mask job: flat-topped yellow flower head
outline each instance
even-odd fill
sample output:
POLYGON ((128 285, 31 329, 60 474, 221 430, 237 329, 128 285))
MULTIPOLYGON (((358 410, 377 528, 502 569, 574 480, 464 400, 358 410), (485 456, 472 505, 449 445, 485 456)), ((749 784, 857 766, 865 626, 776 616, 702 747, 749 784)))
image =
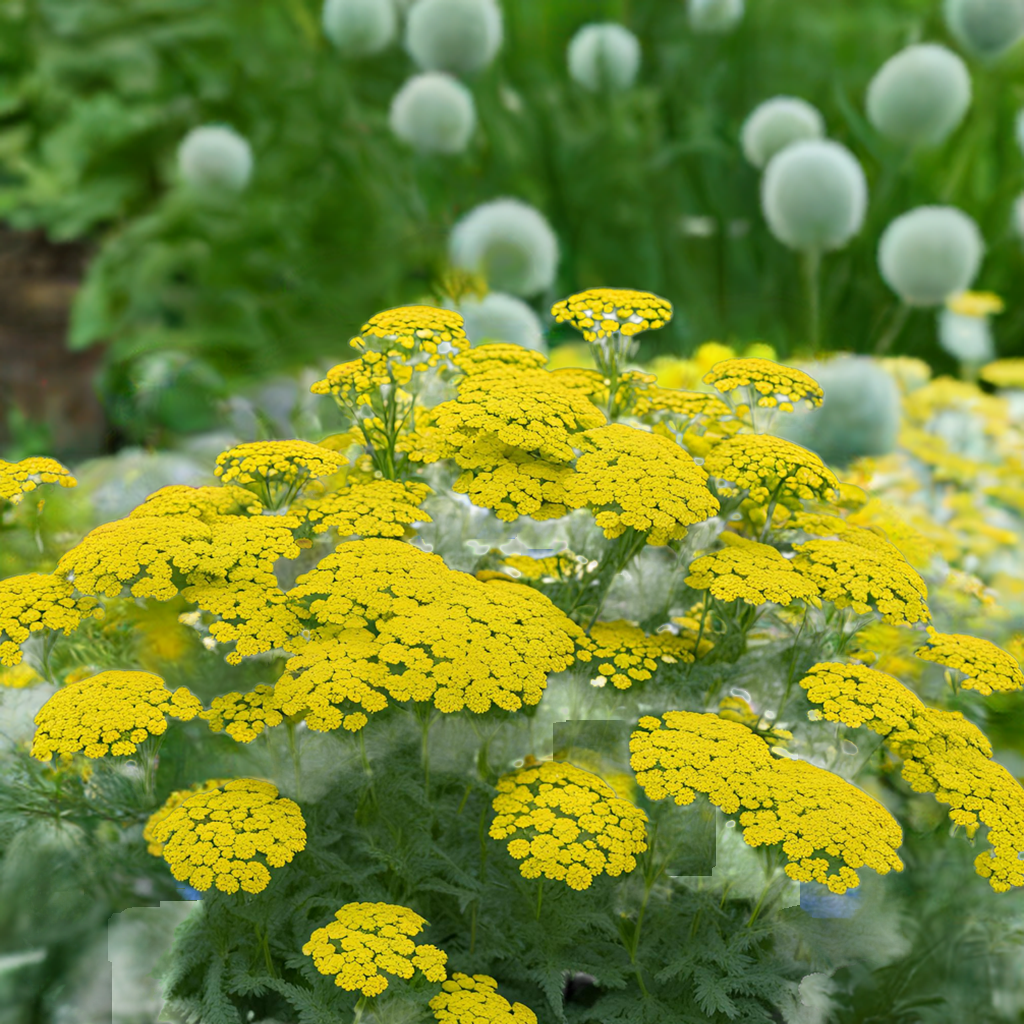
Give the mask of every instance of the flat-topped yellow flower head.
POLYGON ((1002 389, 1024 389, 1024 358, 1008 358, 994 361, 981 368, 979 375, 982 380, 1002 389))
POLYGON ((15 666, 22 662, 21 645, 34 633, 46 630, 62 630, 65 636, 77 629, 83 617, 102 614, 94 599, 75 595, 75 588, 58 574, 32 573, 0 580, 0 665, 15 666))
POLYGON ((444 354, 464 351, 470 344, 465 331, 463 317, 455 311, 430 306, 410 305, 386 310, 371 317, 350 345, 359 352, 375 351, 384 354, 396 353, 411 356, 417 353, 425 353, 431 366, 444 354))
POLYGON ((48 762, 54 754, 71 754, 81 751, 89 758, 136 753, 137 745, 150 737, 162 735, 166 731, 168 716, 185 721, 195 718, 202 709, 202 703, 184 686, 171 693, 160 677, 147 672, 107 671, 64 687, 52 696, 37 714, 35 720, 37 727, 31 750, 32 756, 48 762))
POLYGON ((170 810, 166 805, 149 820, 148 842, 169 865, 174 878, 202 892, 213 886, 222 892, 260 893, 270 881, 270 868, 279 868, 290 862, 306 845, 305 821, 298 805, 292 800, 280 797, 277 788, 268 782, 254 779, 237 779, 207 786, 182 800, 174 793, 168 802, 176 804, 170 810))
POLYGON ((456 973, 442 984, 442 991, 428 1003, 438 1024, 537 1024, 537 1015, 525 1005, 518 1002, 512 1004, 497 992, 497 980, 487 975, 477 974, 470 977, 463 973, 456 973))
POLYGON ((366 483, 355 483, 322 497, 306 499, 291 507, 291 512, 311 524, 314 535, 333 529, 341 540, 355 535, 363 538, 378 537, 403 538, 412 522, 430 523, 433 519, 419 507, 432 492, 429 486, 420 482, 405 482, 386 480, 373 480, 366 483))
POLYGON ((20 502, 24 494, 33 491, 40 483, 58 483, 63 487, 74 487, 78 482, 65 467, 53 459, 41 457, 33 457, 13 463, 0 459, 0 501, 8 501, 15 505, 20 502))
POLYGON ((213 733, 225 732, 239 743, 250 743, 267 728, 281 724, 284 718, 276 706, 274 687, 262 683, 246 694, 234 692, 214 698, 209 709, 200 713, 199 717, 207 722, 213 733))
POLYGON ((130 518, 165 516, 190 516, 208 522, 225 515, 257 515, 262 513, 263 505, 247 488, 235 485, 216 487, 195 487, 184 485, 170 485, 157 490, 129 514, 130 518))
POLYGON ((143 830, 143 839, 147 844, 147 852, 156 857, 162 856, 164 843, 155 839, 155 829, 168 815, 186 800, 200 792, 208 792, 221 788, 232 779, 213 779, 195 783, 186 789, 173 791, 160 809, 150 816, 143 830))
POLYGON ((507 368, 530 370, 544 369, 548 361, 544 354, 521 346, 509 343, 489 343, 470 348, 453 357, 454 365, 466 376, 507 368))
MULTIPOLYGON (((651 679, 662 664, 689 663, 694 662, 695 638, 670 632, 647 634, 636 624, 620 620, 594 623, 590 631, 588 645, 582 646, 576 657, 580 662, 596 663, 600 680, 609 681, 618 689, 628 689, 634 685, 651 679)), ((701 641, 702 653, 711 646, 709 641, 701 641)))
POLYGON ((349 461, 338 452, 301 440, 259 441, 237 445, 218 456, 214 473, 225 485, 234 482, 253 491, 268 507, 277 508, 290 502, 311 479, 330 476, 340 471, 349 461))
POLYGON ((558 323, 570 322, 582 332, 587 341, 596 342, 615 334, 631 337, 646 331, 663 328, 672 319, 672 303, 651 293, 624 289, 599 288, 581 292, 555 304, 551 312, 558 323))
POLYGON ((929 638, 926 644, 914 653, 920 658, 952 668, 964 674, 966 678, 961 685, 965 689, 975 690, 987 696, 994 692, 1012 692, 1024 688, 1024 672, 1015 658, 990 641, 982 638, 967 635, 938 633, 933 627, 929 627, 929 638))
POLYGON ((824 395, 822 388, 807 374, 797 369, 779 364, 768 359, 743 357, 724 360, 716 364, 703 378, 705 383, 713 386, 724 395, 742 387, 748 387, 757 395, 756 404, 761 407, 778 408, 784 411, 792 411, 796 402, 805 401, 812 406, 821 405, 824 395))
POLYGON ((946 303, 946 307, 956 315, 981 319, 989 316, 1001 314, 1005 309, 1005 303, 997 294, 990 292, 982 292, 966 291, 950 297, 946 303))
POLYGON ((544 877, 565 882, 576 891, 589 888, 596 876, 603 873, 615 877, 636 867, 636 855, 646 850, 646 814, 629 802, 620 798, 605 780, 566 761, 549 761, 536 766, 528 766, 501 778, 496 785, 497 794, 492 805, 496 814, 489 831, 491 839, 508 840, 507 852, 520 863, 520 874, 529 879, 544 877))
POLYGON ((303 954, 311 957, 320 974, 335 976, 335 985, 347 991, 360 991, 364 996, 373 997, 385 991, 389 985, 388 974, 407 980, 412 978, 417 968, 430 982, 444 982, 447 977, 447 954, 433 945, 414 943, 412 937, 418 935, 429 922, 406 907, 384 903, 357 902, 344 905, 336 912, 334 920, 324 927, 316 929, 302 949, 303 954))

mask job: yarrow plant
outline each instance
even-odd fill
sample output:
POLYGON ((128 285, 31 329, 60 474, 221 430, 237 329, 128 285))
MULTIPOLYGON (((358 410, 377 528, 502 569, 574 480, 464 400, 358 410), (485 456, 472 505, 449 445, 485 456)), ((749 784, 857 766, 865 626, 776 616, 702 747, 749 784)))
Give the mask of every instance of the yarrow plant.
MULTIPOLYGON (((950 808, 952 822, 985 847, 974 869, 997 893, 1024 887, 1024 793, 978 727, 980 701, 1010 699, 1024 684, 1012 651, 950 625, 949 602, 983 599, 984 584, 938 569, 933 547, 950 541, 839 475, 813 451, 768 432, 779 419, 823 400, 812 374, 777 363, 763 347, 740 358, 722 346, 705 351, 683 390, 631 365, 637 336, 671 321, 672 304, 653 293, 597 288, 556 303, 552 315, 583 333, 597 367, 551 369, 544 353, 504 341, 471 347, 459 313, 428 305, 401 307, 371 316, 351 344, 356 357, 327 370, 311 389, 340 419, 329 438, 261 440, 232 446, 214 462, 215 485, 159 489, 123 518, 91 529, 43 571, 0 580, 0 650, 4 665, 41 676, 34 735, 19 753, 24 801, 134 851, 161 896, 177 884, 204 898, 175 939, 163 985, 174 1011, 222 1024, 257 1014, 312 1021, 433 1018, 442 1024, 579 1020, 581 974, 592 979, 588 1021, 725 1020, 717 992, 746 1020, 768 1020, 806 972, 780 939, 800 887, 825 886, 835 896, 887 889, 920 869, 920 852, 902 857, 904 814, 919 822, 927 793, 950 808), (748 856, 754 885, 734 890, 726 852, 748 856), (873 730, 884 748, 860 758, 848 731, 873 730), (711 874, 716 835, 724 865, 711 874)), ((969 384, 919 385, 905 397, 914 450, 974 481, 983 471, 940 447, 932 419, 953 401, 1003 415, 969 384)), ((997 545, 1006 539, 960 501, 947 527, 997 545)), ((9 469, 9 495, 67 478, 58 466, 9 469)))

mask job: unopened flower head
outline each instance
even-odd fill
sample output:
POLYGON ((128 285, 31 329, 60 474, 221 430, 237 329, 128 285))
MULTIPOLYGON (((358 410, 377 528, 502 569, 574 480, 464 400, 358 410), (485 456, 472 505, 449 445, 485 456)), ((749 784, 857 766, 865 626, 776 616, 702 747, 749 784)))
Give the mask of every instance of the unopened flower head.
POLYGON ((625 26, 612 22, 585 25, 577 31, 570 42, 568 50, 568 69, 573 80, 591 92, 614 92, 626 90, 634 84, 640 66, 641 52, 639 41, 625 26))
POLYGON ((344 905, 327 926, 316 929, 302 949, 303 954, 310 956, 320 974, 335 976, 335 985, 347 991, 358 991, 370 998, 387 990, 390 975, 409 980, 418 969, 429 982, 444 982, 447 977, 445 952, 432 945, 417 945, 413 940, 429 922, 406 907, 383 903, 358 902, 344 905))
POLYGON ((853 154, 841 144, 826 140, 812 139, 794 143, 777 153, 768 164, 762 181, 761 198, 764 215, 771 231, 783 244, 800 251, 822 252, 842 248, 861 230, 866 212, 868 196, 867 183, 862 167, 853 154))
POLYGON ((448 73, 436 71, 422 73, 409 79, 394 97, 390 109, 390 126, 396 136, 417 150, 428 153, 453 154, 464 152, 469 145, 476 123, 476 111, 472 95, 466 87, 448 73))
POLYGON ((383 50, 394 40, 397 30, 397 14, 392 0, 325 0, 322 12, 322 23, 325 34, 340 53, 348 57, 360 57, 374 54, 383 50))
POLYGON ((825 135, 825 122, 818 109, 803 99, 786 96, 777 96, 762 103, 749 115, 742 128, 741 141, 745 157, 756 168, 763 169, 775 155, 796 142, 812 139, 822 139, 825 135))
POLYGON ((214 887, 224 893, 258 893, 265 889, 270 880, 270 868, 281 868, 306 846, 305 821, 298 805, 290 799, 280 797, 275 786, 268 782, 254 779, 236 779, 213 788, 203 789, 181 801, 169 812, 165 808, 154 815, 156 821, 149 830, 150 841, 170 867, 174 878, 202 892, 214 887))
MULTIPOLYGON (((677 635, 671 632, 646 633, 634 623, 619 620, 594 623, 589 634, 589 642, 582 646, 576 657, 582 662, 593 664, 602 677, 622 691, 635 685, 650 680, 662 664, 690 663, 694 661, 696 638, 688 635, 677 635)), ((711 648, 710 642, 702 639, 700 649, 702 654, 711 648)))
POLYGON ((45 630, 61 630, 66 636, 77 629, 84 616, 101 614, 96 601, 87 597, 76 597, 74 587, 58 574, 32 573, 0 580, 0 666, 15 666, 22 662, 21 646, 32 634, 45 630))
POLYGON ((725 34, 731 32, 741 21, 745 12, 745 0, 687 0, 688 21, 693 32, 704 34, 725 34))
POLYGON ((881 134, 904 146, 938 146, 961 124, 971 102, 971 78, 963 60, 944 46, 928 43, 909 46, 888 60, 872 79, 867 92, 867 112, 869 120, 881 134))
POLYGON ((429 1005, 438 1024, 537 1024, 537 1015, 526 1006, 518 1002, 511 1004, 497 992, 497 980, 487 975, 478 974, 471 976, 461 973, 456 973, 441 985, 442 991, 430 1001, 429 1005))
POLYGON ((541 353, 547 351, 542 325, 534 310, 525 302, 517 297, 499 292, 491 292, 479 299, 468 297, 460 301, 459 310, 465 318, 466 333, 473 344, 500 342, 520 346, 541 353))
POLYGON ((650 293, 623 289, 600 288, 588 290, 556 303, 551 312, 558 323, 570 322, 583 333, 587 341, 596 342, 616 334, 631 337, 646 331, 660 329, 672 319, 672 306, 670 302, 650 293))
POLYGON ((981 232, 973 219, 955 207, 931 206, 914 209, 891 222, 881 237, 878 252, 878 263, 882 276, 891 289, 907 304, 913 306, 938 306, 969 288, 980 269, 985 247, 981 232))
POLYGON ((961 685, 964 689, 975 690, 987 696, 994 692, 1003 693, 1024 689, 1024 672, 1015 658, 987 639, 961 634, 942 634, 929 626, 929 641, 915 652, 922 659, 940 664, 956 670, 966 676, 961 685))
POLYGON ((617 795, 605 780, 566 761, 553 761, 527 767, 501 778, 496 785, 497 793, 492 805, 496 815, 488 831, 491 839, 506 840, 508 853, 520 863, 520 874, 529 879, 544 877, 562 881, 575 890, 588 889, 597 875, 606 874, 615 877, 636 867, 636 855, 647 849, 645 813, 617 795))
POLYGON ((459 75, 472 74, 491 64, 503 42, 503 26, 501 10, 496 0, 417 0, 410 11, 406 26, 405 45, 416 64, 427 71, 445 71, 459 75))
POLYGON ((20 502, 24 494, 33 491, 40 483, 58 483, 63 487, 75 487, 77 481, 64 466, 52 459, 40 457, 32 457, 16 463, 8 462, 0 459, 0 501, 8 501, 15 505, 20 502))
POLYGON ((945 0, 944 10, 947 26, 959 43, 976 56, 990 59, 999 57, 1024 36, 1024 2, 1020 0, 945 0))
POLYGON ((167 716, 187 721, 196 717, 202 709, 200 701, 183 686, 172 693, 166 688, 162 679, 150 673, 129 671, 108 671, 66 686, 52 696, 35 717, 36 731, 32 746, 32 756, 48 762, 54 754, 70 754, 82 751, 89 758, 135 753, 138 745, 150 737, 161 735, 167 730, 167 716))
POLYGON ((251 148, 247 140, 232 129, 221 126, 205 126, 194 129, 185 137, 178 150, 178 167, 183 180, 192 188, 202 191, 242 192, 247 186, 253 173, 253 158, 251 148))
POLYGON ((812 406, 821 406, 824 394, 820 384, 805 372, 767 359, 745 357, 727 359, 716 363, 703 378, 704 383, 714 387, 725 395, 741 388, 748 388, 757 394, 756 406, 767 408, 778 408, 786 412, 793 412, 794 404, 803 401, 812 406))

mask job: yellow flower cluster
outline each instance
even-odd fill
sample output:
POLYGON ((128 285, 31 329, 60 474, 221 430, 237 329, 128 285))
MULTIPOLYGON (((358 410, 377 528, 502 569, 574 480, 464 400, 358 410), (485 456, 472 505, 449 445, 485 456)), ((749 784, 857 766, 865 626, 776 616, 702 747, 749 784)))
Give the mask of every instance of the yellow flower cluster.
POLYGON ((352 406, 370 405, 382 387, 393 385, 403 387, 411 381, 414 372, 413 367, 386 357, 376 352, 368 352, 358 359, 334 366, 323 380, 314 383, 311 387, 311 393, 319 395, 332 395, 340 404, 352 406))
POLYGON ((885 745, 904 761, 902 775, 916 793, 934 793, 937 800, 951 807, 950 818, 972 837, 981 823, 989 827, 987 839, 992 849, 975 858, 976 870, 997 892, 1024 885, 1024 790, 1005 768, 991 760, 992 748, 985 735, 959 713, 928 708, 893 676, 858 664, 821 663, 812 667, 800 684, 811 702, 822 705, 822 717, 853 727, 866 726, 885 738, 885 745))
POLYGON ((748 387, 758 394, 757 405, 761 407, 776 408, 788 412, 793 410, 793 403, 803 400, 814 406, 821 405, 824 395, 820 385, 804 372, 792 367, 784 366, 767 359, 747 358, 728 359, 716 364, 703 378, 705 383, 714 387, 724 395, 742 387, 748 387))
POLYGON ((503 343, 489 343, 468 349, 453 357, 453 363, 464 374, 468 376, 508 368, 531 371, 543 369, 547 364, 547 357, 541 353, 515 344, 503 343))
POLYGON ((409 980, 418 968, 429 982, 444 982, 447 977, 447 954, 433 945, 417 945, 412 940, 427 924, 426 920, 406 907, 383 903, 357 902, 341 906, 328 926, 316 929, 302 949, 304 955, 311 956, 318 971, 325 975, 335 975, 335 984, 347 991, 360 991, 364 996, 373 997, 385 991, 389 983, 385 973, 409 980))
POLYGON ((656 800, 670 796, 680 805, 690 804, 700 791, 727 814, 738 813, 744 839, 751 846, 781 844, 788 861, 785 874, 798 881, 821 881, 837 894, 859 885, 857 869, 867 866, 882 874, 903 868, 896 852, 903 840, 899 825, 880 804, 839 777, 807 762, 773 757, 767 743, 743 725, 709 714, 669 711, 660 719, 644 716, 630 740, 631 764, 648 798, 656 800))
POLYGON ((231 779, 213 779, 192 784, 188 789, 173 791, 158 811, 149 817, 143 831, 143 839, 147 844, 147 850, 151 855, 158 857, 162 856, 164 843, 155 839, 155 830, 166 817, 186 800, 200 792, 208 792, 222 788, 231 779))
POLYGON ((435 365, 446 352, 462 352, 470 347, 461 315, 451 310, 421 305, 410 305, 387 310, 373 316, 362 328, 359 336, 352 340, 351 346, 359 352, 376 351, 386 355, 396 351, 408 357, 422 352, 427 355, 429 365, 435 365))
POLYGON ((415 522, 432 523, 431 517, 419 508, 432 491, 425 483, 384 480, 374 480, 367 483, 356 483, 318 498, 310 498, 290 508, 291 513, 312 524, 313 533, 320 534, 334 528, 341 539, 356 536, 365 538, 380 537, 403 538, 408 526, 415 522))
POLYGON ((962 684, 963 688, 975 690, 987 696, 994 692, 1012 692, 1024 688, 1024 673, 1016 659, 989 640, 962 634, 940 634, 933 627, 929 627, 929 641, 915 652, 919 658, 944 665, 957 670, 967 677, 962 684))
POLYGON ((9 666, 18 665, 22 659, 21 646, 33 632, 44 630, 63 630, 65 636, 77 629, 83 617, 102 614, 95 600, 75 596, 73 587, 58 575, 32 573, 0 580, 0 665, 9 666))
POLYGON ((214 473, 225 485, 237 480, 239 485, 251 489, 270 507, 289 503, 310 479, 330 476, 340 471, 348 460, 338 452, 302 440, 244 442, 224 452, 217 458, 214 473))
POLYGON ((791 560, 769 545, 747 540, 726 532, 721 539, 729 545, 714 553, 695 559, 690 565, 686 584, 696 590, 709 590, 715 598, 726 602, 740 600, 754 607, 768 602, 786 607, 798 599, 819 606, 818 589, 814 582, 799 573, 791 560))
MULTIPOLYGON (((577 654, 578 661, 585 662, 599 661, 597 668, 603 678, 611 681, 616 688, 625 690, 637 683, 651 679, 661 663, 670 664, 678 662, 689 663, 694 661, 695 638, 664 632, 648 635, 635 624, 621 620, 595 623, 589 634, 590 643, 581 647, 577 654)), ((702 653, 710 647, 710 643, 702 640, 701 645, 702 653)))
POLYGON ((32 457, 16 463, 8 462, 0 459, 0 501, 8 501, 15 505, 20 502, 24 494, 32 491, 41 483, 58 483, 63 487, 74 487, 78 483, 65 467, 53 459, 40 457, 32 457))
POLYGON ((981 379, 1001 389, 1024 389, 1024 358, 1009 358, 995 361, 984 366, 980 371, 979 375, 981 379))
POLYGON ((152 494, 129 514, 129 518, 172 516, 192 516, 210 524, 219 516, 232 515, 260 515, 263 511, 263 505, 250 491, 243 487, 232 485, 217 487, 193 487, 185 485, 171 485, 160 489, 152 494))
POLYGON ((430 1001, 429 1006, 439 1024, 537 1024, 538 1019, 535 1013, 522 1003, 511 1004, 497 992, 497 980, 487 975, 478 974, 471 976, 461 973, 454 973, 450 979, 442 984, 442 991, 430 1001))
POLYGON ((149 830, 149 841, 158 847, 176 880, 186 882, 198 891, 206 891, 214 884, 219 891, 256 893, 265 889, 270 880, 269 867, 282 867, 306 846, 305 821, 298 805, 292 800, 280 797, 275 786, 267 781, 239 778, 188 796, 169 811, 164 807, 153 816, 158 819, 149 830))
POLYGON ((11 689, 24 689, 32 687, 44 681, 30 665, 23 663, 7 668, 0 661, 0 687, 11 689))
POLYGON ((274 687, 264 684, 245 694, 234 692, 214 698, 209 709, 202 712, 199 717, 208 722, 211 732, 218 733, 224 731, 237 742, 249 743, 267 728, 281 724, 283 717, 276 707, 274 687))
POLYGON ((495 840, 509 839, 507 852, 520 863, 520 875, 529 879, 544 877, 565 882, 574 890, 588 889, 595 877, 603 873, 614 877, 636 868, 636 855, 646 850, 646 814, 629 802, 619 798, 605 780, 566 761, 550 761, 503 776, 496 784, 497 795, 491 804, 496 814, 488 834, 495 840))
POLYGON ((976 318, 984 318, 1002 313, 1005 309, 1005 303, 997 294, 990 292, 983 292, 965 291, 949 298, 946 303, 947 308, 958 315, 976 318))
POLYGON ((509 711, 539 702, 549 675, 572 665, 576 644, 583 631, 537 590, 508 581, 481 582, 468 574, 449 570, 441 558, 399 541, 377 539, 348 542, 297 581, 289 596, 314 632, 313 643, 291 660, 276 687, 280 710, 289 715, 309 710, 308 727, 327 731, 343 724, 341 705, 354 704, 353 712, 380 710, 387 702, 383 693, 398 701, 432 701, 441 712, 452 713, 466 708, 480 714, 495 704, 509 711))
MULTIPOLYGON (((655 376, 640 371, 628 370, 618 372, 614 409, 621 415, 639 415, 650 408, 655 389, 651 388, 656 380, 655 376)), ((565 386, 586 395, 600 409, 607 409, 609 405, 611 379, 599 370, 576 367, 564 367, 552 371, 554 377, 565 386)))
POLYGON ((619 289, 598 288, 585 291, 572 296, 555 304, 551 312, 558 323, 570 322, 580 330, 588 342, 597 342, 610 335, 619 334, 629 337, 653 329, 660 329, 672 319, 672 304, 666 300, 647 292, 619 289))
POLYGON ((866 547, 846 541, 816 540, 796 545, 793 563, 798 572, 816 584, 822 597, 840 608, 852 607, 857 613, 864 614, 875 608, 887 622, 898 626, 929 621, 931 616, 926 602, 928 593, 926 584, 894 547, 866 547))
POLYGON ((794 735, 788 730, 772 726, 769 718, 760 714, 741 696, 729 695, 720 700, 718 712, 719 717, 727 721, 738 722, 753 731, 760 732, 773 741, 776 747, 785 747, 794 735))
POLYGON ((524 555, 507 555, 502 560, 504 566, 519 574, 522 578, 530 581, 545 582, 576 578, 582 568, 579 558, 568 551, 542 558, 535 558, 524 555))
POLYGON ((37 727, 30 753, 41 761, 50 761, 54 753, 69 754, 81 751, 89 758, 99 758, 107 754, 126 755, 134 753, 138 745, 150 737, 162 735, 167 730, 167 716, 186 721, 193 719, 202 709, 201 702, 184 687, 169 692, 160 677, 149 673, 130 671, 109 671, 72 683, 57 691, 38 712, 34 721, 37 727))
POLYGON ((732 409, 717 396, 697 391, 676 390, 662 387, 651 387, 640 391, 634 411, 636 415, 643 416, 653 412, 664 412, 685 421, 727 419, 733 416, 732 409))
POLYGON ((829 500, 838 491, 838 481, 817 455, 791 442, 769 435, 756 434, 732 437, 715 446, 705 458, 704 468, 711 477, 724 480, 748 491, 750 499, 758 505, 767 505, 774 500, 785 507, 798 509, 800 500, 822 499, 829 500))
POLYGON ((647 535, 647 544, 658 546, 686 537, 686 527, 709 518, 719 511, 718 501, 707 488, 707 475, 686 451, 671 439, 621 424, 611 424, 584 432, 576 441, 581 453, 577 459, 574 473, 565 479, 566 504, 572 508, 590 507, 606 538, 617 538, 631 528, 647 535))

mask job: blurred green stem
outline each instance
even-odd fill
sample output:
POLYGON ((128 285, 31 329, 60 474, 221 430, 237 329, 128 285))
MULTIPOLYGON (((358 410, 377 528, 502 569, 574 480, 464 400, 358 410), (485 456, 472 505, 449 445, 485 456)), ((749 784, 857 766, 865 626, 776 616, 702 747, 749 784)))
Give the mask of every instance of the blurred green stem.
POLYGON ((875 345, 875 356, 884 356, 890 349, 901 333, 907 322, 911 311, 911 306, 901 302, 888 327, 875 345))
POLYGON ((815 354, 819 350, 821 327, 821 302, 820 298, 821 282, 821 251, 814 249, 801 253, 801 266, 804 289, 807 339, 810 353, 815 354))

